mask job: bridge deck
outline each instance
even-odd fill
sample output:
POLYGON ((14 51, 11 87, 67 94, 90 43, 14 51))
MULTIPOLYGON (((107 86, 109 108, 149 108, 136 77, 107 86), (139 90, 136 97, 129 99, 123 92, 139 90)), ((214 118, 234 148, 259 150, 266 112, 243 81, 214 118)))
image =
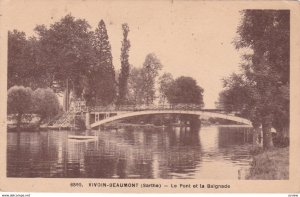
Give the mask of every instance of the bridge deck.
MULTIPOLYGON (((177 110, 171 109, 173 110, 169 110, 163 109, 165 110, 145 110, 133 111, 129 112, 119 111, 119 113, 113 112, 117 114, 115 116, 111 116, 101 120, 97 120, 96 122, 91 124, 91 128, 93 128, 101 125, 106 123, 121 119, 131 117, 143 115, 158 114, 185 114, 202 116, 206 116, 215 118, 219 118, 233 121, 241 123, 247 125, 251 125, 251 121, 247 120, 247 119, 223 113, 220 113, 202 110, 177 110)), ((100 113, 102 112, 97 112, 100 113)))

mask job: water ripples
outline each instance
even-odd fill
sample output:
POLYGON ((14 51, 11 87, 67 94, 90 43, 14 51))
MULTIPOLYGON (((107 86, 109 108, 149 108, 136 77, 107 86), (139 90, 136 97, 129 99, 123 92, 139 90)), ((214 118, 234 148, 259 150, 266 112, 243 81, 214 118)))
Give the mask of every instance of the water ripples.
POLYGON ((100 178, 161 178, 210 179, 214 178, 221 179, 238 179, 238 169, 249 167, 251 159, 249 152, 251 145, 251 132, 249 128, 229 127, 221 127, 213 126, 211 127, 203 127, 198 131, 182 130, 178 128, 168 129, 163 129, 144 130, 140 128, 128 130, 124 129, 111 131, 107 130, 101 131, 92 131, 88 135, 97 135, 97 140, 72 140, 68 139, 68 135, 85 135, 84 131, 51 131, 8 133, 7 162, 7 177, 52 177, 63 178, 77 177, 100 178))

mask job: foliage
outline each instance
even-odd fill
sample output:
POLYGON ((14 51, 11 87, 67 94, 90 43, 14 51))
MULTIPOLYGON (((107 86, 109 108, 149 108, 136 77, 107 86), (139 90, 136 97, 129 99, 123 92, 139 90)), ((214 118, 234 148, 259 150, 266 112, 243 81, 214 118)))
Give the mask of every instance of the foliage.
POLYGON ((90 68, 88 76, 88 85, 91 91, 85 96, 89 103, 95 105, 106 105, 112 103, 114 100, 116 93, 115 73, 112 60, 111 47, 108 38, 108 36, 105 24, 103 20, 101 20, 98 25, 97 29, 95 31, 93 38, 93 46, 95 50, 95 63, 90 68))
POLYGON ((129 58, 130 41, 128 39, 129 28, 127 24, 125 23, 126 24, 122 24, 123 34, 123 38, 121 52, 121 58, 120 56, 121 64, 121 72, 119 75, 119 87, 118 104, 122 104, 126 101, 126 97, 128 92, 128 81, 130 70, 130 66, 128 58, 129 58))
POLYGON ((243 62, 241 65, 242 73, 240 76, 234 75, 226 79, 224 85, 226 89, 220 95, 220 101, 224 104, 226 109, 242 111, 246 117, 251 119, 255 126, 262 123, 264 138, 264 148, 269 148, 273 146, 271 132, 271 127, 275 126, 279 132, 284 127, 288 127, 289 117, 289 26, 289 10, 244 10, 242 22, 237 31, 238 36, 235 41, 236 49, 247 48, 253 52, 243 56, 243 62))
POLYGON ((260 123, 260 116, 256 107, 256 98, 255 89, 254 85, 249 82, 245 76, 241 74, 237 74, 233 73, 231 76, 223 80, 224 86, 225 89, 219 94, 219 101, 224 108, 225 111, 230 112, 239 112, 241 116, 242 116, 251 120, 253 124, 255 124, 259 125, 260 123))
POLYGON ((33 37, 27 39, 24 32, 20 32, 16 30, 8 31, 8 88, 9 88, 15 85, 21 85, 28 86, 33 88, 45 86, 42 79, 41 73, 38 72, 38 66, 36 61, 37 57, 37 40, 33 37))
POLYGON ((9 31, 8 34, 8 88, 12 87, 14 85, 19 85, 21 84, 25 74, 21 73, 25 70, 23 69, 24 65, 23 63, 24 61, 24 52, 26 51, 25 47, 26 43, 26 37, 24 32, 19 32, 16 30, 12 31, 14 32, 9 31), (18 73, 16 72, 19 71, 18 73))
POLYGON ((160 103, 165 104, 165 103, 167 99, 167 93, 171 85, 174 81, 172 74, 168 73, 164 73, 163 75, 159 77, 158 84, 159 82, 160 103))
POLYGON ((142 68, 133 68, 130 73, 128 83, 128 102, 132 104, 136 104, 140 105, 143 104, 148 105, 152 104, 156 97, 155 96, 155 92, 156 78, 158 77, 159 71, 162 67, 162 65, 156 55, 152 53, 153 54, 148 54, 145 59, 145 61, 142 68))
MULTIPOLYGON (((196 80, 190 77, 179 77, 175 81, 170 73, 164 73, 158 80, 160 96, 160 102, 164 104, 167 100, 171 104, 198 104, 202 106, 204 105, 203 100, 203 94, 204 90, 199 86, 197 85, 196 80)), ((150 85, 148 82, 150 81, 145 80, 145 74, 146 70, 143 66, 143 68, 133 68, 130 73, 129 82, 129 99, 130 103, 141 105, 142 104, 149 105, 147 104, 152 104, 155 97, 155 82, 153 79, 150 85), (152 102, 149 102, 149 98, 153 99, 152 102), (154 88, 149 90, 149 86, 150 87, 154 88)), ((153 75, 154 79, 158 76, 158 71, 157 74, 153 75)))
POLYGON ((33 112, 39 115, 40 117, 40 122, 42 122, 46 119, 52 118, 59 113, 59 102, 57 97, 55 93, 49 88, 45 89, 39 88, 34 91, 32 96, 33 104, 33 112))
POLYGON ((196 80, 190 77, 185 77, 184 76, 177 78, 170 86, 166 95, 169 102, 169 103, 174 104, 197 104, 202 106, 204 105, 203 100, 203 94, 204 90, 199 86, 197 84, 196 80))
POLYGON ((105 24, 103 20, 100 21, 95 31, 90 31, 90 25, 84 20, 75 18, 69 14, 59 21, 52 24, 48 27, 44 25, 38 25, 34 29, 38 36, 27 39, 25 33, 16 31, 9 32, 8 49, 8 87, 15 85, 23 85, 31 87, 32 89, 43 88, 50 88, 57 92, 65 91, 66 105, 66 110, 69 102, 70 93, 76 97, 82 97, 86 99, 88 105, 107 105, 116 101, 116 81, 118 80, 119 89, 117 101, 119 103, 144 104, 151 105, 156 98, 156 80, 159 71, 162 67, 159 59, 153 53, 147 55, 141 69, 135 69, 130 73, 129 55, 130 43, 128 38, 129 28, 127 24, 122 24, 123 34, 121 53, 121 71, 117 78, 113 66, 111 49, 105 24))
POLYGON ((155 99, 155 83, 159 73, 158 73, 162 68, 163 67, 160 61, 156 56, 154 53, 153 53, 146 55, 145 61, 143 64, 142 72, 141 74, 144 81, 143 82, 143 87, 145 104, 147 105, 152 104, 155 99))
POLYGON ((254 86, 253 97, 258 101, 256 105, 263 117, 269 114, 273 114, 284 105, 283 110, 288 110, 289 96, 289 11, 264 10, 245 10, 243 13, 243 23, 238 29, 239 36, 235 43, 238 49, 248 47, 253 50, 253 54, 244 57, 246 62, 242 66, 246 77, 254 86))
POLYGON ((99 104, 104 105, 113 102, 116 94, 115 72, 112 63, 112 56, 106 28, 103 20, 100 21, 98 27, 94 32, 90 31, 90 26, 85 20, 77 19, 70 15, 65 15, 60 21, 56 22, 48 27, 41 25, 36 26, 35 30, 38 36, 37 38, 26 39, 25 33, 16 31, 9 32, 8 49, 8 87, 15 85, 24 85, 32 87, 34 89, 41 87, 49 87, 57 92, 66 91, 69 96, 71 89, 76 97, 85 96, 89 104, 99 104))
POLYGON ((138 104, 136 105, 144 104, 144 84, 143 86, 144 80, 142 74, 143 70, 142 69, 133 67, 130 71, 128 82, 128 103, 133 104, 138 104))
POLYGON ((8 91, 8 97, 7 108, 8 114, 16 115, 17 121, 17 126, 19 129, 23 115, 30 113, 31 113, 32 99, 32 92, 31 88, 26 88, 22 86, 12 86, 8 91))
MULTIPOLYGON (((121 69, 120 73, 116 79, 112 58, 111 48, 106 27, 103 20, 100 21, 95 31, 90 31, 90 25, 84 20, 75 18, 69 14, 64 17, 59 21, 52 24, 48 27, 41 25, 36 26, 35 31, 38 37, 32 37, 27 39, 25 33, 16 31, 9 32, 8 47, 8 88, 17 85, 23 85, 36 89, 35 96, 40 98, 44 94, 50 95, 48 91, 41 93, 39 88, 50 88, 56 92, 65 92, 66 103, 68 103, 70 93, 76 97, 83 97, 87 100, 87 105, 107 105, 116 101, 116 81, 119 81, 118 103, 144 104, 149 105, 153 103, 156 98, 157 78, 162 67, 160 60, 152 53, 147 55, 143 64, 142 68, 135 68, 130 71, 129 56, 130 42, 128 38, 129 28, 127 24, 122 24, 123 34, 121 53, 121 69)), ((163 103, 166 99, 167 90, 173 80, 171 74, 165 74, 159 80, 160 98, 163 103)), ((42 111, 46 111, 49 109, 41 109, 40 115, 45 118, 42 111)), ((55 99, 51 97, 53 104, 55 99)), ((40 107, 35 106, 34 110, 40 107)), ((52 112, 48 112, 51 117, 52 112)), ((56 107, 52 110, 56 111, 56 107)))
POLYGON ((39 45, 39 59, 38 63, 49 82, 48 87, 55 88, 59 91, 64 90, 66 86, 67 80, 69 80, 73 90, 75 91, 76 95, 80 95, 82 91, 81 78, 87 73, 89 66, 94 64, 95 55, 91 42, 92 34, 89 30, 90 26, 85 20, 77 19, 70 15, 67 15, 59 21, 53 24, 48 28, 43 25, 38 25, 35 29, 38 35, 39 45))

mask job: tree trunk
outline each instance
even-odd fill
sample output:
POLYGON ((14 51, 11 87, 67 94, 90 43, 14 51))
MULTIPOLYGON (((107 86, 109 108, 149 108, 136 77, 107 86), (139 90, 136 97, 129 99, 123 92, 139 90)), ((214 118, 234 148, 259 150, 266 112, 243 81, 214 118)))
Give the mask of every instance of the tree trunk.
POLYGON ((259 147, 261 145, 259 141, 259 125, 255 124, 253 124, 253 143, 252 143, 254 147, 259 147))
POLYGON ((262 122, 263 138, 263 147, 264 149, 268 149, 273 148, 273 143, 271 130, 272 126, 272 119, 271 115, 267 115, 263 117, 262 122))
POLYGON ((191 115, 189 119, 190 121, 190 128, 191 130, 196 132, 199 131, 200 127, 202 126, 200 126, 201 124, 201 120, 200 122, 199 116, 191 115))

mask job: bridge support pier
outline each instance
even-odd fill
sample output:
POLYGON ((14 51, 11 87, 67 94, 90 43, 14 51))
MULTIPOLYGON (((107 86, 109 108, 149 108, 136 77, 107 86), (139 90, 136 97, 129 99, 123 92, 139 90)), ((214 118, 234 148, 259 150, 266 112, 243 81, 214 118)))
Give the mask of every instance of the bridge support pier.
POLYGON ((86 129, 91 129, 90 120, 90 113, 88 112, 86 112, 85 117, 85 125, 86 129))
POLYGON ((200 129, 201 125, 201 123, 200 116, 192 116, 190 119, 190 129, 196 131, 198 131, 200 129))

